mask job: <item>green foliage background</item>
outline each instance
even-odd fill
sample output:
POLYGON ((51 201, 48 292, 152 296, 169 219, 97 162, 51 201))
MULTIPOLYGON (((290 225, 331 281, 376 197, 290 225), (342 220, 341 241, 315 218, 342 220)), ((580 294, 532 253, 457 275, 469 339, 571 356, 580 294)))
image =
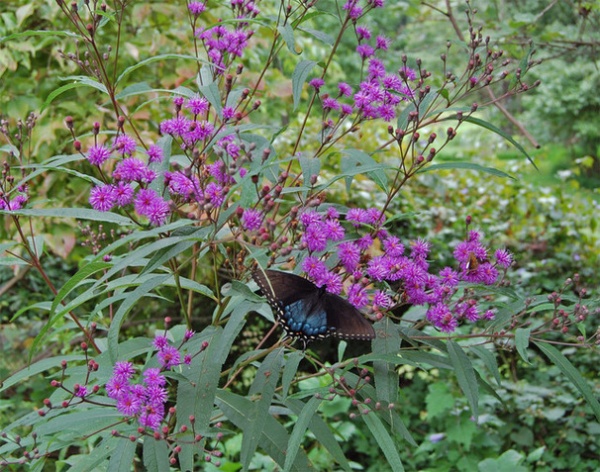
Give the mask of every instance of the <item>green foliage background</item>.
MULTIPOLYGON (((531 153, 540 170, 536 170, 504 142, 474 128, 463 133, 441 157, 444 162, 473 162, 503 170, 516 178, 512 180, 464 170, 426 172, 396 200, 394 210, 409 216, 399 222, 407 239, 421 237, 430 240, 439 254, 447 253, 464 236, 464 218, 469 214, 494 246, 504 245, 517 255, 513 283, 522 293, 534 295, 559 289, 567 278, 578 272, 587 288, 597 296, 600 285, 600 232, 598 228, 600 169, 600 110, 598 60, 584 44, 569 54, 558 54, 556 47, 579 30, 598 28, 599 2, 560 2, 539 22, 542 1, 498 2, 476 1, 481 21, 504 40, 503 47, 518 57, 526 54, 531 45, 521 40, 526 33, 534 38, 542 64, 532 72, 542 81, 540 87, 527 95, 511 99, 507 107, 539 141, 541 148, 531 153), (579 8, 589 5, 591 13, 583 19, 579 8)), ((408 470, 499 470, 511 465, 513 470, 591 470, 600 458, 598 442, 600 427, 578 394, 556 367, 533 369, 512 350, 503 351, 497 393, 506 403, 502 404, 492 395, 483 396, 481 421, 475 425, 454 376, 443 370, 423 371, 406 367, 402 369, 401 416, 420 446, 407 450, 403 459, 408 470), (444 434, 444 440, 432 440, 434 434, 444 434)), ((108 127, 112 116, 106 103, 90 98, 89 89, 73 88, 49 100, 66 75, 79 73, 63 55, 75 52, 70 37, 54 33, 68 28, 53 1, 5 1, 0 19, 0 38, 17 35, 0 42, 0 115, 14 126, 17 119, 25 119, 30 112, 39 113, 37 126, 29 142, 31 156, 38 164, 51 156, 72 153, 72 141, 62 121, 68 114, 83 128, 98 120, 108 127), (49 30, 48 34, 28 35, 27 30, 49 30)), ((0 288, 18 277, 18 283, 0 297, 1 345, 0 377, 4 378, 21 365, 44 318, 33 312, 13 320, 13 315, 37 298, 46 299, 45 286, 34 273, 16 274, 6 260, 0 268, 0 288)), ((181 45, 188 32, 182 29, 183 7, 169 2, 139 2, 132 7, 130 17, 123 20, 131 39, 124 45, 129 67, 167 51, 184 55, 181 45)), ((435 10, 413 2, 389 2, 389 14, 373 20, 381 32, 393 38, 399 61, 401 52, 434 63, 453 29, 435 10)), ((157 129, 159 111, 169 103, 168 91, 195 74, 188 60, 166 57, 149 61, 133 72, 130 80, 166 90, 150 98, 132 95, 126 105, 144 125, 142 133, 157 129)), ((74 272, 88 250, 81 247, 81 231, 74 222, 62 221, 37 228, 54 257, 49 264, 59 286, 74 272)), ((341 414, 349 409, 343 398, 327 405, 324 413, 345 440, 341 447, 366 470, 385 470, 386 464, 365 428, 341 414)), ((87 203, 87 186, 64 175, 49 174, 35 183, 36 199, 47 199, 48 205, 68 206, 87 203)), ((282 97, 293 65, 281 63, 269 73, 264 120, 293 127, 298 119, 282 97)), ((41 381, 11 391, 0 400, 0 429, 17 414, 35 408, 48 393, 48 385, 41 381)), ((573 349, 565 353, 599 393, 600 387, 593 353, 573 349)), ((312 437, 303 444, 315 466, 327 471, 333 462, 312 437)), ((58 329, 41 355, 70 353, 68 330, 58 329)), ((240 432, 233 432, 224 444, 232 464, 239 459, 240 432)), ((363 180, 349 198, 360 204, 372 199, 371 183, 363 180)), ((487 119, 501 121, 503 129, 526 145, 515 127, 489 106, 487 119)), ((334 68, 341 77, 356 65, 342 53, 334 68)), ((151 303, 137 315, 148 322, 164 318, 165 312, 155 313, 151 303)), ((245 59, 248 66, 260 62, 265 52, 255 47, 245 59)), ((319 56, 320 43, 308 41, 300 45, 308 55, 319 56)), ((361 142, 376 141, 378 131, 365 128, 361 142)), ((256 470, 271 467, 259 454, 252 462, 256 470)), ((8 225, 0 227, 0 241, 12 239, 8 225)), ((145 332, 147 325, 126 326, 132 335, 145 332)), ((483 360, 476 367, 487 377, 492 377, 483 360)), ((534 350, 531 361, 538 365, 546 361, 534 350)), ((442 267, 450 260, 432 261, 442 267)), ((598 328, 589 320, 588 332, 598 328)), ((307 380, 305 389, 315 387, 307 380)))

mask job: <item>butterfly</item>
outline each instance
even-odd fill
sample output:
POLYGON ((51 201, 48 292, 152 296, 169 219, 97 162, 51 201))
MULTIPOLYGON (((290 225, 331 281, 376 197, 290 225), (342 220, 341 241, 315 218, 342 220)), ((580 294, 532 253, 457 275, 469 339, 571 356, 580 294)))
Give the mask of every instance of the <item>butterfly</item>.
POLYGON ((472 275, 476 273, 481 263, 487 262, 487 259, 478 258, 472 250, 468 255, 468 259, 465 265, 465 272, 470 275, 472 275))
POLYGON ((311 341, 332 336, 342 339, 369 340, 375 338, 375 332, 372 326, 357 309, 346 300, 334 294, 328 293, 324 287, 318 287, 307 279, 290 273, 273 270, 265 270, 257 267, 252 273, 253 278, 270 305, 277 319, 283 326, 288 337, 299 339, 303 344, 303 350, 306 350, 307 344, 311 341))

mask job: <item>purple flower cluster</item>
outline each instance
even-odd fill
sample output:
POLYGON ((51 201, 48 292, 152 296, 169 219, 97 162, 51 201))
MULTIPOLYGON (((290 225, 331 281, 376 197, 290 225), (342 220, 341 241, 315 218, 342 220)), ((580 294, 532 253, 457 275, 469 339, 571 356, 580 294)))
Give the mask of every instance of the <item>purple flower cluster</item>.
MULTIPOLYGON (((142 383, 133 383, 133 378, 136 371, 132 363, 128 362, 117 362, 114 367, 112 376, 106 385, 106 390, 109 397, 115 399, 117 410, 127 416, 137 417, 140 424, 145 427, 158 430, 165 414, 164 404, 167 400, 166 379, 161 373, 161 368, 149 368, 144 371, 142 383)), ((157 358, 164 371, 182 364, 181 355, 178 349, 170 345, 166 337, 160 335, 155 338, 153 344, 157 351, 157 358)), ((194 331, 185 331, 184 342, 188 341, 194 336, 194 331)), ((191 355, 184 355, 183 363, 187 365, 191 364, 191 355)))
MULTIPOLYGON (((216 158, 215 162, 209 162, 205 159, 193 162, 189 168, 165 173, 165 184, 174 200, 178 203, 194 203, 202 207, 208 205, 212 208, 219 208, 223 203, 227 195, 229 186, 235 183, 246 175, 246 169, 241 167, 242 147, 236 135, 227 135, 219 137, 213 148, 216 158)), ((179 111, 175 117, 164 121, 160 125, 161 133, 170 135, 176 140, 180 141, 182 150, 189 152, 205 153, 206 148, 212 140, 218 131, 213 124, 208 121, 209 108, 205 99, 196 97, 185 99, 178 97, 174 100, 176 107, 179 111), (192 116, 188 117, 183 113, 186 109, 192 116)), ((221 119, 225 122, 236 112, 229 107, 224 107, 221 119)))
MULTIPOLYGON (((413 93, 409 83, 416 79, 416 73, 407 67, 403 67, 398 74, 391 74, 386 72, 384 63, 373 56, 375 49, 363 44, 358 46, 358 51, 363 59, 368 59, 368 73, 366 79, 360 83, 358 91, 353 94, 352 88, 346 83, 339 83, 337 87, 339 92, 336 99, 327 94, 320 94, 321 104, 324 112, 327 113, 333 110, 339 112, 340 121, 355 112, 359 120, 368 120, 380 118, 387 122, 396 118, 396 110, 398 105, 412 97, 413 93), (343 97, 352 97, 353 103, 342 103, 343 97)), ((319 93, 326 83, 321 79, 312 79, 309 84, 319 93)), ((385 49, 388 41, 379 37, 378 44, 378 49, 385 49)), ((337 126, 332 122, 328 122, 328 126, 332 128, 337 126)))
POLYGON ((168 340, 165 336, 159 336, 156 336, 153 345, 158 351, 157 357, 159 362, 163 367, 163 368, 168 370, 181 364, 180 354, 178 349, 173 346, 169 345, 168 340))
POLYGON ((88 151, 86 157, 91 164, 100 167, 109 160, 112 154, 120 155, 120 159, 114 167, 112 174, 112 182, 93 187, 90 193, 89 202, 94 209, 105 212, 117 207, 122 208, 132 204, 137 214, 147 218, 154 225, 158 226, 165 223, 170 213, 169 203, 162 198, 156 191, 149 189, 148 185, 157 178, 157 173, 148 166, 154 163, 161 163, 163 156, 162 149, 156 145, 150 146, 147 152, 147 163, 140 159, 132 156, 136 151, 136 143, 134 139, 122 133, 114 141, 111 147, 104 145, 95 144, 88 151))
POLYGON ((135 372, 132 362, 116 362, 113 371, 113 375, 106 385, 106 389, 109 397, 115 399, 117 410, 127 416, 136 416, 141 425, 157 431, 165 415, 164 405, 167 399, 166 378, 160 374, 160 369, 156 368, 146 369, 143 374, 143 382, 136 384, 132 383, 135 372))
POLYGON ((445 332, 454 331, 462 319, 472 322, 482 318, 493 319, 493 312, 487 311, 482 314, 476 298, 464 296, 454 300, 460 282, 467 282, 491 285, 497 282, 500 276, 498 268, 506 269, 512 264, 512 257, 508 251, 501 249, 496 251, 494 264, 488 258, 488 251, 481 243, 481 235, 476 231, 470 231, 467 240, 459 244, 454 253, 459 266, 457 270, 447 266, 436 274, 430 271, 428 259, 430 250, 430 244, 420 239, 406 245, 383 228, 384 218, 377 209, 353 209, 346 212, 345 221, 341 221, 337 211, 330 207, 324 215, 312 210, 301 214, 299 220, 305 229, 301 236, 300 249, 308 250, 309 256, 302 261, 302 270, 319 286, 325 286, 329 292, 339 294, 345 288, 347 299, 359 309, 372 305, 374 312, 378 313, 399 303, 428 306, 427 319, 439 329, 445 332))
MULTIPOLYGON (((386 72, 384 63, 375 57, 376 51, 387 51, 390 45, 391 40, 382 36, 376 36, 374 46, 367 43, 372 37, 371 31, 366 26, 355 26, 355 32, 358 42, 356 51, 363 62, 367 62, 367 74, 364 81, 360 83, 358 91, 354 95, 352 89, 348 84, 343 82, 338 84, 339 93, 335 98, 326 93, 320 95, 321 104, 325 115, 333 110, 339 112, 339 121, 356 112, 358 121, 381 118, 388 123, 396 117, 396 108, 400 103, 413 97, 413 89, 409 84, 416 79, 416 72, 404 65, 396 74, 386 72), (353 103, 344 103, 340 100, 344 97, 353 97, 353 103)), ((343 8, 354 25, 370 9, 383 7, 383 0, 367 0, 365 9, 359 5, 360 0, 348 0, 343 8)), ((319 94, 325 85, 325 81, 321 78, 315 78, 309 81, 309 85, 319 94)), ((339 126, 330 120, 325 122, 326 126, 332 128, 339 126)))
POLYGON ((6 191, 7 185, 0 185, 0 210, 18 210, 22 208, 29 199, 28 193, 29 189, 27 185, 23 185, 15 188, 16 192, 11 199, 11 193, 6 191))
MULTIPOLYGON (((202 41, 209 60, 215 67, 215 72, 218 76, 224 74, 236 57, 241 57, 245 48, 248 46, 248 41, 253 34, 251 30, 246 30, 249 23, 242 21, 236 23, 233 29, 221 24, 207 29, 201 28, 197 28, 195 32, 195 36, 202 41)), ((235 17, 239 20, 255 18, 259 13, 254 0, 231 0, 231 5, 235 17)), ((196 17, 204 11, 205 5, 200 2, 191 2, 188 6, 191 13, 196 17)))

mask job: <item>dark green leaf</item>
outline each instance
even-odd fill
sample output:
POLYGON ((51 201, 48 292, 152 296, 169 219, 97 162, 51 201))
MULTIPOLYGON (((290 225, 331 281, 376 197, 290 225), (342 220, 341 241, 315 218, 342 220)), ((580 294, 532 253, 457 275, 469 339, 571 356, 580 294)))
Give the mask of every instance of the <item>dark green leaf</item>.
POLYGON ((457 377, 458 382, 461 389, 465 395, 470 406, 474 417, 478 419, 478 403, 479 393, 476 375, 470 360, 459 345, 453 341, 448 341, 447 344, 449 358, 452 364, 457 377))
POLYGON ((91 472, 99 470, 108 470, 108 458, 113 452, 117 446, 118 442, 125 440, 122 438, 117 438, 110 435, 102 439, 102 441, 94 445, 93 449, 81 455, 71 462, 72 466, 67 469, 71 472, 91 472))
POLYGON ((332 46, 334 45, 334 38, 330 35, 324 32, 317 30, 309 28, 302 27, 298 29, 306 32, 327 45, 332 46))
MULTIPOLYGON (((339 463, 344 470, 348 471, 352 470, 338 442, 334 436, 331 427, 318 415, 314 415, 311 419, 309 426, 310 431, 314 434, 319 444, 327 449, 335 460, 339 463)), ((295 414, 299 415, 305 406, 305 405, 302 401, 288 398, 286 404, 295 414)))
POLYGON ((484 363, 486 367, 495 378, 496 382, 500 387, 501 384, 501 378, 499 374, 499 370, 496 358, 489 348, 488 349, 483 346, 473 346, 471 349, 484 363))
POLYGON ((222 116, 222 108, 220 92, 217 84, 214 82, 206 86, 202 86, 198 88, 200 92, 211 104, 215 109, 219 116, 222 116))
POLYGON ((145 59, 138 61, 133 65, 127 68, 121 73, 117 79, 116 83, 118 84, 126 77, 137 69, 146 65, 153 63, 153 62, 164 61, 168 59, 183 59, 192 61, 197 62, 206 63, 206 61, 197 57, 192 55, 174 54, 163 54, 161 55, 153 55, 145 59))
POLYGON ((586 381, 579 372, 564 355, 553 346, 547 343, 541 342, 535 342, 535 344, 561 371, 573 384, 580 392, 592 410, 598 420, 600 421, 600 404, 596 398, 592 390, 586 381))
POLYGON ((46 209, 27 209, 8 211, 0 210, 0 214, 10 214, 22 216, 41 217, 74 218, 84 220, 98 221, 110 223, 115 223, 122 226, 131 226, 134 224, 132 220, 128 218, 114 213, 97 211, 92 209, 78 208, 50 208, 46 209))
POLYGON ((269 409, 271 405, 279 379, 281 371, 283 358, 283 348, 279 348, 269 354, 266 358, 260 365, 253 383, 250 389, 249 396, 258 395, 259 399, 252 404, 248 413, 249 425, 243 430, 241 454, 241 461, 244 466, 244 469, 248 470, 251 461, 255 453, 266 424, 266 419, 269 415, 269 409))
POLYGON ((494 168, 482 166, 478 164, 467 162, 448 162, 444 163, 441 163, 429 165, 418 171, 422 173, 443 169, 463 169, 487 173, 498 177, 509 178, 513 180, 518 180, 510 175, 504 172, 494 168))
POLYGON ((367 174, 384 192, 388 192, 387 183, 387 176, 384 171, 385 166, 378 163, 368 154, 356 149, 344 149, 340 168, 343 175, 346 179, 346 188, 349 193, 352 180, 352 176, 359 174, 367 174))
POLYGON ((537 167, 532 158, 523 147, 512 138, 508 133, 486 121, 476 118, 472 117, 464 117, 463 120, 477 125, 489 130, 497 134, 505 139, 515 146, 529 161, 537 171, 537 167))
POLYGON ((295 377, 299 364, 304 357, 304 354, 300 351, 292 351, 287 355, 283 372, 282 377, 282 396, 284 400, 287 397, 291 383, 295 377))
POLYGON ((130 310, 140 303, 141 298, 162 285, 164 281, 170 277, 170 275, 164 275, 154 276, 149 278, 133 291, 129 292, 122 303, 111 321, 107 337, 108 345, 111 361, 113 363, 117 361, 119 357, 119 348, 118 338, 124 318, 130 310))
POLYGON ((368 427, 376 442, 386 457, 388 465, 392 471, 397 472, 405 471, 396 445, 396 444, 377 415, 372 410, 370 413, 361 415, 361 417, 368 427))
MULTIPOLYGON (((260 445, 269 456, 282 468, 284 467, 289 437, 285 428, 269 414, 266 418, 266 424, 263 430, 263 438, 261 438, 260 445)), ((243 397, 227 391, 219 390, 217 397, 217 404, 226 417, 235 425, 243 431, 247 430, 249 421, 248 414, 252 408, 252 402, 243 397)), ((305 472, 313 469, 309 468, 307 456, 302 449, 298 453, 292 470, 300 472, 305 472)))
MULTIPOLYGON (((379 361, 373 361, 373 370, 378 400, 388 403, 396 403, 398 399, 399 389, 398 390, 399 379, 399 375, 393 364, 379 361)), ((373 354, 381 356, 397 356, 401 342, 397 327, 389 318, 385 318, 380 322, 376 323, 374 327, 377 333, 377 337, 373 340, 372 345, 373 354)))
POLYGON ((130 472, 133 464, 137 443, 136 441, 132 441, 128 438, 120 437, 116 446, 111 452, 110 459, 108 466, 108 470, 122 472, 130 472))
POLYGON ((83 355, 61 355, 61 356, 46 358, 32 364, 16 372, 9 377, 3 380, 0 386, 0 392, 4 391, 12 386, 33 376, 51 369, 57 368, 63 360, 67 362, 81 362, 87 358, 83 355))
POLYGON ((143 449, 143 454, 144 470, 147 472, 162 472, 170 470, 169 459, 169 452, 166 440, 157 440, 147 434, 144 438, 143 449))
POLYGON ((295 460, 297 454, 301 448, 302 440, 309 425, 314 415, 322 401, 316 397, 314 395, 304 406, 297 419, 289 439, 287 449, 287 455, 284 467, 284 471, 289 471, 295 460))
POLYGON ((527 349, 529 345, 529 340, 531 329, 529 328, 525 329, 521 328, 517 328, 515 335, 515 344, 517 351, 521 357, 526 363, 531 364, 528 354, 527 349))

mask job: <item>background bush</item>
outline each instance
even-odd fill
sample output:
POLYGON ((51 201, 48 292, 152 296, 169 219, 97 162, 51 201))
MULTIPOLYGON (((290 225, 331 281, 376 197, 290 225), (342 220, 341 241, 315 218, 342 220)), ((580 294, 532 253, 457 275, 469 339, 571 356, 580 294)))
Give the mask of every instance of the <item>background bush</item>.
MULTIPOLYGON (((502 138, 473 125, 463 130, 435 161, 455 167, 422 173, 394 199, 389 208, 404 239, 427 238, 436 250, 431 264, 441 267, 452 263, 452 251, 465 235, 465 218, 469 214, 491 247, 507 246, 517 256, 511 285, 521 300, 562 290, 566 279, 577 273, 597 305, 600 250, 598 226, 598 136, 597 61, 591 53, 597 45, 598 7, 590 3, 559 2, 549 9, 534 1, 507 4, 478 0, 476 21, 517 61, 531 53, 529 38, 533 38, 539 65, 528 73, 542 84, 525 95, 514 95, 504 104, 514 122, 491 106, 481 111, 484 118, 527 147, 539 171, 502 138), (464 162, 509 173, 514 179, 461 168, 464 162), (521 134, 525 127, 536 139, 528 143, 521 134)), ((406 469, 491 470, 500 465, 543 470, 589 470, 600 456, 595 440, 600 425, 563 369, 548 364, 537 347, 529 348, 527 361, 510 336, 505 344, 498 341, 492 349, 499 373, 492 372, 483 354, 473 355, 473 366, 497 393, 481 393, 477 423, 454 371, 430 365, 419 368, 406 363, 395 367, 399 377, 398 413, 418 446, 409 446, 392 432, 406 469)), ((85 87, 63 88, 65 76, 82 74, 67 55, 77 53, 70 25, 55 3, 38 1, 9 3, 0 23, 0 105, 8 136, 14 135, 33 112, 37 123, 19 151, 36 167, 55 156, 73 154, 73 139, 63 122, 70 115, 84 139, 91 137, 91 124, 97 120, 103 130, 115 130, 115 113, 106 97, 85 87)), ((129 69, 128 84, 148 84, 148 93, 126 95, 120 103, 137 125, 141 138, 152 139, 171 102, 170 91, 179 86, 195 87, 196 64, 189 60, 189 32, 184 5, 141 3, 130 5, 121 21, 124 39, 113 75, 129 69)), ((0 368, 4 379, 27 364, 55 356, 81 358, 80 344, 84 339, 70 319, 54 319, 52 329, 44 333, 52 292, 38 272, 19 264, 12 253, 4 253, 0 275, 3 362, 0 368)), ((102 246, 126 236, 130 231, 113 224, 63 218, 35 218, 31 221, 46 273, 58 289, 90 263, 96 241, 102 246)), ((368 25, 395 41, 389 69, 401 67, 401 53, 437 65, 450 37, 452 50, 460 46, 453 25, 433 8, 425 8, 417 2, 390 2, 384 15, 368 16, 368 25)), ((282 55, 264 75, 259 117, 264 128, 255 134, 269 137, 269 126, 285 127, 281 134, 272 137, 283 157, 294 150, 294 133, 305 117, 294 108, 289 81, 296 63, 294 55, 282 55)), ((380 450, 382 439, 347 412, 353 411, 352 399, 339 396, 322 404, 318 415, 331 427, 351 467, 378 470, 392 466, 380 450)), ((177 288, 165 286, 135 306, 120 327, 119 340, 151 356, 145 344, 166 316, 182 321, 177 288)), ((4 388, 0 425, 11 434, 29 435, 33 428, 16 420, 56 393, 46 379, 61 378, 58 361, 44 375, 4 388)), ((31 183, 31 200, 47 208, 88 207, 89 182, 48 168, 31 183)), ((210 431, 215 450, 224 452, 223 467, 239 468, 244 460, 243 427, 230 423, 210 431)), ((340 181, 330 189, 332 201, 349 206, 372 206, 377 189, 372 180, 358 176, 350 189, 340 181)), ((251 315, 224 368, 235 370, 271 326, 261 317, 251 315)), ((85 463, 84 456, 106 444, 87 437, 68 450, 50 454, 45 461, 58 467, 85 463)), ((315 367, 301 363, 294 398, 305 400, 314 392, 327 392, 333 380, 326 375, 309 378, 315 367)), ((593 350, 568 347, 562 351, 599 396, 593 350)), ((334 81, 360 72, 353 55, 354 37, 344 36, 336 61, 329 68, 334 81)), ((259 23, 256 44, 242 60, 251 78, 264 62, 272 29, 259 23)), ((331 469, 336 462, 311 432, 302 436, 302 448, 316 469, 331 469)), ((348 142, 370 153, 386 138, 385 129, 367 124, 348 142)), ((193 328, 200 332, 214 320, 217 302, 205 298, 190 310, 193 328)), ((247 362, 247 370, 228 387, 231 393, 245 396, 266 364, 247 362)), ((330 46, 307 33, 295 42, 303 57, 325 57, 330 46)), ((231 275, 201 266, 197 278, 216 294, 231 275)), ((597 329, 597 314, 563 337, 550 333, 550 341, 575 344, 583 331, 589 335, 597 329)), ((335 26, 336 5, 325 3, 313 21, 325 33, 335 26)), ((275 470, 278 466, 262 447, 252 457, 249 468, 275 470)), ((338 357, 337 342, 313 345, 318 358, 333 364, 338 357)), ((541 303, 533 306, 533 328, 551 320, 555 310, 541 303)), ((98 43, 109 44, 119 28, 113 19, 99 28, 98 43)), ((8 215, 0 236, 8 249, 16 237, 8 215)), ((214 7, 206 11, 206 23, 214 22, 227 11, 214 7)), ((278 5, 263 3, 260 8, 268 19, 276 18, 278 5)), ((323 177, 340 172, 334 160, 322 163, 323 177)), ((581 286, 568 286, 564 292, 566 302, 579 296, 581 286)), ((308 133, 316 138, 321 127, 318 118, 307 122, 308 133)), ((90 171, 87 162, 74 162, 68 169, 85 174, 90 171)), ((83 312, 96 312, 99 298, 80 305, 83 312)), ((463 4, 453 12, 464 32, 463 4)), ((294 425, 288 412, 281 419, 289 433, 294 425)), ((423 315, 416 308, 403 315, 409 320, 423 315)), ((397 157, 384 152, 377 156, 392 164, 397 157)), ((7 159, 12 149, 7 138, 1 148, 7 159)), ((109 329, 109 315, 103 313, 100 324, 109 329)), ((448 67, 458 69, 459 65, 449 53, 448 67)), ((9 440, 3 454, 15 449, 9 440)), ((482 90, 480 100, 490 100, 482 90)), ((174 339, 183 335, 174 329, 174 339)))

